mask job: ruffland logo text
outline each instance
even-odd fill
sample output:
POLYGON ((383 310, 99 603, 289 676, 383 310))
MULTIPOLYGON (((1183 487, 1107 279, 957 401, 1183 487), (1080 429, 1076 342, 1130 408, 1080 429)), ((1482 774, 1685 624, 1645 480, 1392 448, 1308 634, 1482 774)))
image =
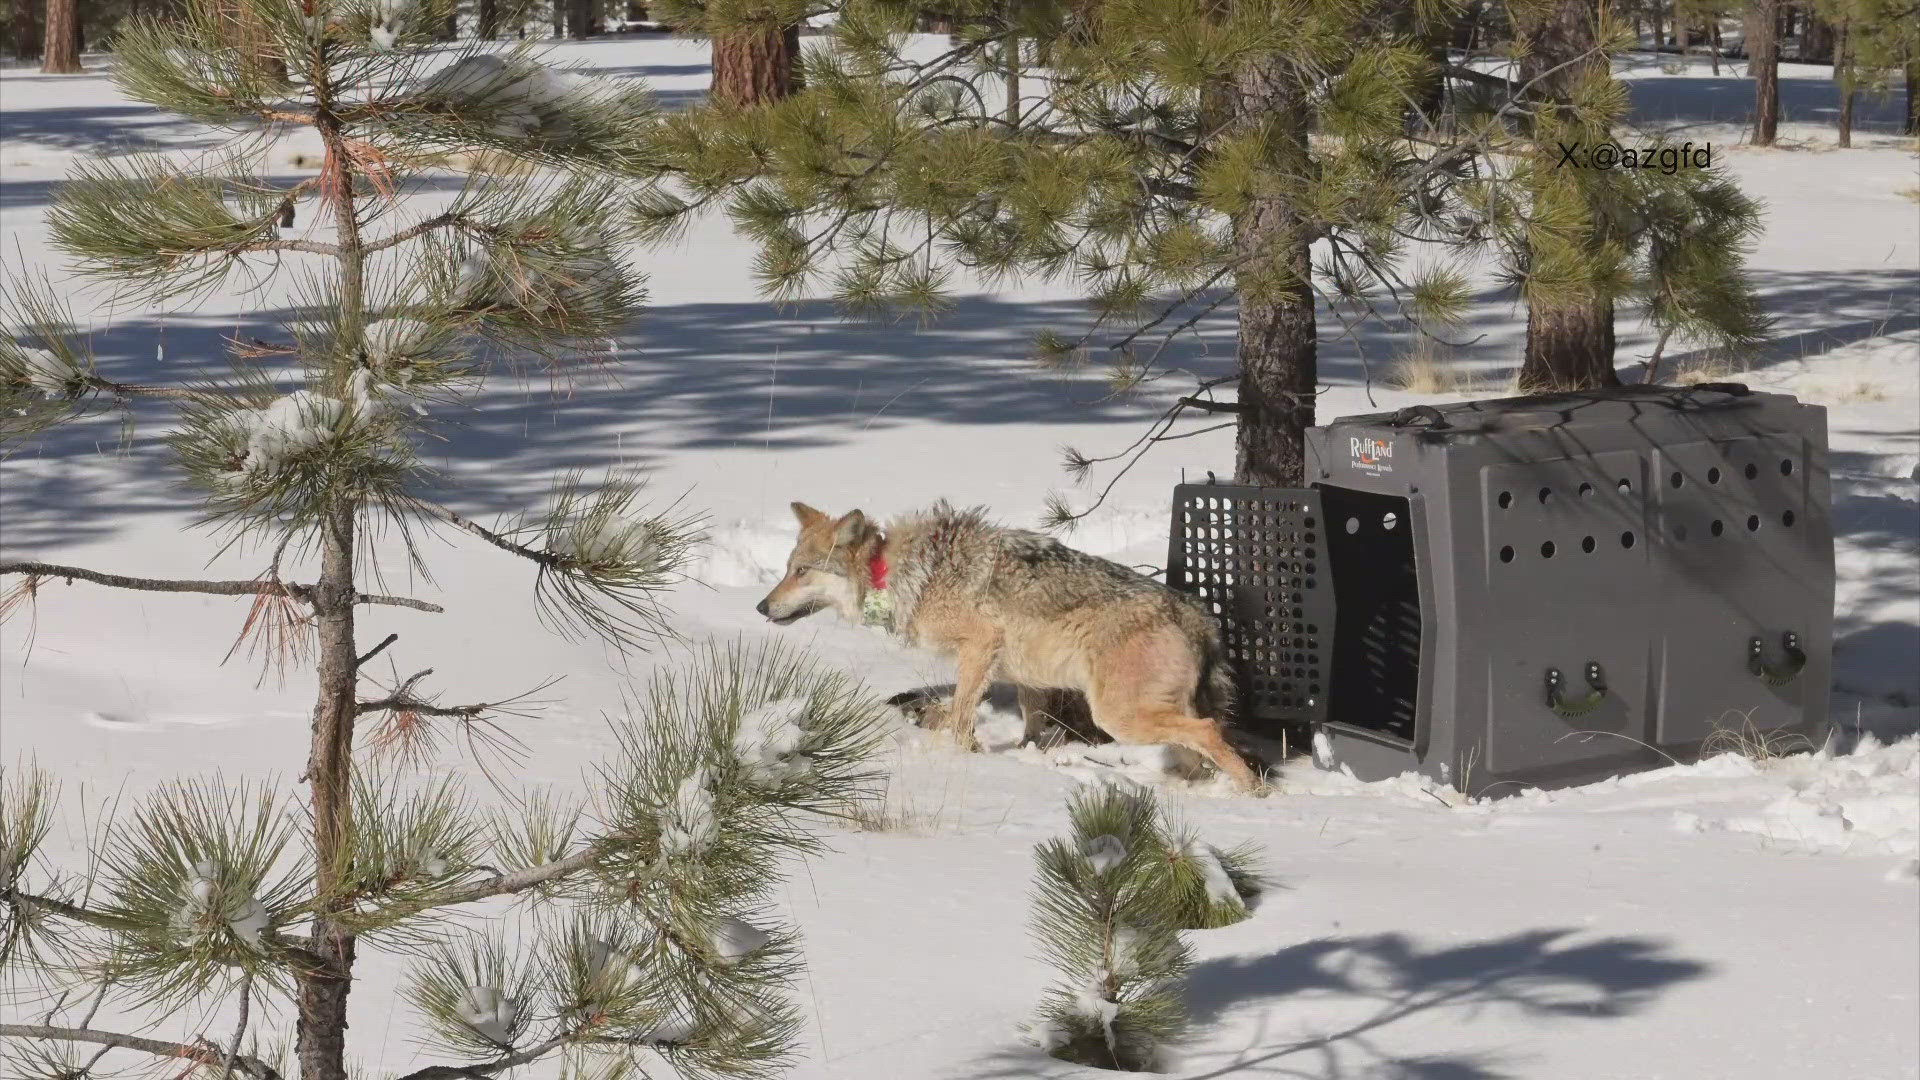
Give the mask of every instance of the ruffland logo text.
POLYGON ((1390 472, 1392 468, 1393 444, 1386 440, 1358 437, 1349 437, 1351 465, 1360 471, 1372 473, 1381 473, 1390 472))

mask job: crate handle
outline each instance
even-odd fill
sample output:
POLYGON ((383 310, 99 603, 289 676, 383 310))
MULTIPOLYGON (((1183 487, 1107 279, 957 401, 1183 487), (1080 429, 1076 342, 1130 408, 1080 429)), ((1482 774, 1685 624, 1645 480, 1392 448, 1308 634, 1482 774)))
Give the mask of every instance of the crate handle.
POLYGON ((1401 409, 1392 414, 1388 421, 1391 426, 1400 427, 1410 426, 1417 420, 1427 420, 1426 426, 1431 429, 1446 429, 1452 426, 1441 411, 1430 405, 1413 405, 1401 409))
POLYGON ((1586 715, 1598 707, 1607 697, 1607 687, 1603 669, 1597 661, 1588 661, 1583 673, 1591 691, 1581 699, 1569 700, 1564 697, 1564 676, 1558 668, 1548 668, 1546 672, 1546 703, 1553 712, 1564 718, 1571 719, 1586 715))
POLYGON ((1807 662, 1807 656, 1801 648, 1798 635, 1790 630, 1782 634, 1784 661, 1777 665, 1765 660, 1763 638, 1758 635, 1751 636, 1748 643, 1748 670, 1752 675, 1768 685, 1779 686, 1792 682, 1801 673, 1807 662))

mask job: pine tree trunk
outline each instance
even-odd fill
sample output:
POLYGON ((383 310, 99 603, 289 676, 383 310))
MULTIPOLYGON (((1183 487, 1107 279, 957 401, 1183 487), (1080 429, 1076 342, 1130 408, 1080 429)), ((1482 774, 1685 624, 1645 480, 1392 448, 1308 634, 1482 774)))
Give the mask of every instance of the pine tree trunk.
POLYGON ((478 37, 483 40, 492 40, 498 35, 499 12, 497 0, 478 0, 477 11, 477 29, 478 37))
MULTIPOLYGON (((329 515, 322 534, 323 567, 313 597, 319 636, 318 692, 308 767, 313 819, 317 893, 325 904, 343 904, 341 876, 351 836, 351 747, 356 708, 356 652, 354 628, 354 508, 344 504, 329 515)), ((296 1046, 301 1080, 346 1080, 347 1007, 356 948, 355 937, 327 917, 339 908, 323 906, 314 918, 313 947, 326 964, 322 971, 299 975, 296 1001, 298 1020, 296 1046)))
POLYGON ((1664 14, 1661 5, 1661 0, 1651 0, 1649 9, 1653 41, 1653 48, 1656 54, 1664 49, 1666 42, 1664 14))
POLYGON ((1528 393, 1600 388, 1621 385, 1614 367, 1615 342, 1613 301, 1603 298, 1580 304, 1561 306, 1532 305, 1529 310, 1526 349, 1520 382, 1520 388, 1528 393))
POLYGON ((1856 99, 1855 82, 1853 76, 1849 22, 1842 20, 1834 28, 1833 56, 1835 75, 1841 98, 1837 126, 1837 143, 1839 148, 1850 148, 1856 99))
POLYGON ((1904 67, 1907 103, 1907 111, 1905 127, 1905 134, 1912 136, 1920 135, 1920 98, 1916 98, 1916 84, 1920 84, 1920 60, 1907 63, 1904 67))
POLYGON ((1798 58, 1803 62, 1831 63, 1834 57, 1834 25, 1816 13, 1809 11, 1804 15, 1804 26, 1798 58))
POLYGON ((1718 16, 1714 15, 1710 22, 1711 56, 1711 73, 1717 77, 1720 73, 1720 61, 1723 47, 1722 38, 1722 32, 1718 16))
MULTIPOLYGON (((1317 328, 1306 225, 1298 207, 1283 194, 1262 190, 1232 222, 1235 254, 1245 260, 1235 272, 1238 301, 1238 417, 1236 437, 1236 481, 1269 486, 1299 486, 1305 482, 1304 433, 1314 422, 1317 381, 1317 328)), ((1235 129, 1242 131, 1265 125, 1273 141, 1271 167, 1278 175, 1306 175, 1309 171, 1305 91, 1290 67, 1271 56, 1247 61, 1234 76, 1227 98, 1235 129)))
POLYGON ((584 40, 592 34, 593 7, 592 0, 563 0, 566 11, 566 35, 575 40, 584 40))
MULTIPOLYGON (((1524 391, 1571 390, 1619 385, 1614 365, 1613 299, 1591 293, 1585 296, 1551 302, 1530 296, 1527 336, 1518 383, 1524 391)), ((1564 100, 1574 86, 1591 72, 1608 70, 1608 57, 1595 53, 1599 9, 1595 0, 1555 0, 1515 26, 1528 48, 1518 77, 1524 82, 1536 80, 1539 91, 1564 100)), ((1551 159, 1551 138, 1539 138, 1538 153, 1551 159)), ((1588 141, 1606 137, 1606 132, 1595 132, 1588 141)))
POLYGON ((1004 57, 1007 68, 1005 80, 1006 92, 1005 121, 1010 129, 1018 129, 1021 117, 1021 107, 1020 40, 1017 35, 1008 38, 1004 48, 1004 57))
MULTIPOLYGON (((296 1053, 302 1080, 346 1080, 347 1007, 357 943, 353 934, 329 917, 352 902, 343 890, 352 826, 352 746, 357 707, 357 653, 355 639, 355 506, 341 497, 320 522, 321 572, 313 594, 314 617, 318 628, 318 686, 306 775, 310 788, 316 894, 322 899, 313 921, 312 946, 323 962, 322 969, 298 975, 296 1053)), ((365 258, 342 127, 325 93, 318 99, 314 126, 327 147, 333 175, 327 179, 335 194, 336 242, 339 249, 341 334, 351 341, 362 335, 365 318, 365 258)))
POLYGON ((25 61, 38 59, 42 56, 43 38, 42 12, 43 6, 41 0, 15 0, 12 10, 12 40, 16 58, 25 61))
POLYGON ((79 58, 79 23, 78 0, 46 0, 41 72, 52 74, 75 74, 83 71, 79 58))
POLYGON ((224 42, 235 50, 252 65, 257 65, 256 73, 271 79, 284 79, 286 74, 286 60, 277 54, 270 34, 262 23, 260 15, 243 0, 224 0, 216 8, 220 35, 224 42))
POLYGON ((1760 146, 1771 146, 1776 142, 1779 117, 1778 65, 1779 61, 1779 0, 1749 0, 1746 23, 1748 69, 1755 82, 1755 103, 1752 144, 1760 146))
POLYGON ((715 101, 739 107, 745 107, 779 100, 791 95, 798 87, 798 26, 736 33, 714 38, 712 45, 712 78, 710 96, 715 101))

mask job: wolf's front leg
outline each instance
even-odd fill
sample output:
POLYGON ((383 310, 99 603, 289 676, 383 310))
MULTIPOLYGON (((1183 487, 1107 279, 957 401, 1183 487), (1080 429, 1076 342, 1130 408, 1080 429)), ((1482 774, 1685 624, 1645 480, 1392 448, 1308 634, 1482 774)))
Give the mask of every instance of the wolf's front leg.
POLYGON ((978 708, 988 687, 997 652, 997 642, 978 642, 960 651, 955 691, 939 729, 965 750, 976 749, 974 730, 978 708))

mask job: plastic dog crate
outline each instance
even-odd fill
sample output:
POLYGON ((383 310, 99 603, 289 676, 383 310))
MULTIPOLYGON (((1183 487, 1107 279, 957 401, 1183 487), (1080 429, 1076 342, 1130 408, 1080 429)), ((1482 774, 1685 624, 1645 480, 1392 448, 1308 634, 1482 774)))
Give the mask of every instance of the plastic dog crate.
POLYGON ((1186 483, 1176 488, 1167 581, 1204 599, 1220 619, 1240 690, 1238 722, 1255 733, 1290 724, 1312 726, 1320 763, 1371 780, 1417 770, 1474 795, 1571 785, 1691 757, 1720 729, 1767 737, 1801 734, 1816 744, 1826 737, 1834 580, 1824 409, 1722 383, 1692 388, 1642 387, 1478 402, 1340 419, 1307 432, 1308 490, 1186 483))

